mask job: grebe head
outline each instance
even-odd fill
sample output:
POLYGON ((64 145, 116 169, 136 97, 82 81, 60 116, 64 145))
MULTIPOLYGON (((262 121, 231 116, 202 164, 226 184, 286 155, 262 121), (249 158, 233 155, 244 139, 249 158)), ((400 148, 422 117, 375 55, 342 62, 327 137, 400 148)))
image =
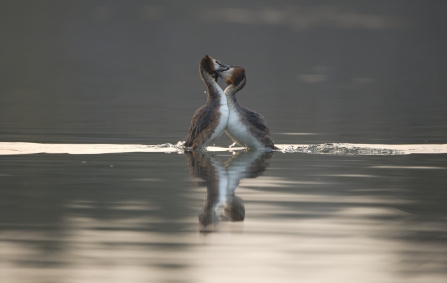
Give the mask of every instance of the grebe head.
POLYGON ((218 60, 213 58, 207 55, 201 59, 200 65, 203 70, 208 73, 217 81, 217 77, 220 76, 220 72, 229 70, 231 66, 222 63, 218 60))
POLYGON ((230 68, 229 69, 225 71, 221 71, 220 73, 226 80, 226 84, 229 85, 234 85, 236 86, 241 85, 245 85, 246 76, 245 73, 245 69, 241 67, 235 66, 230 66, 230 68))
POLYGON ((218 60, 211 57, 212 56, 205 55, 207 56, 203 57, 200 64, 203 69, 207 72, 211 74, 216 71, 219 72, 226 71, 230 69, 230 66, 222 63, 218 60))

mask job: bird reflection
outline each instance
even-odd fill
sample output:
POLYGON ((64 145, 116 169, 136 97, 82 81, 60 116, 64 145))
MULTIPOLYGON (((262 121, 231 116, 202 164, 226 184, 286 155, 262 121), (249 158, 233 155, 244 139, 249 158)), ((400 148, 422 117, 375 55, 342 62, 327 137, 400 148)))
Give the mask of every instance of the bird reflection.
POLYGON ((200 179, 197 184, 199 186, 207 186, 207 193, 204 206, 199 216, 200 232, 211 232, 215 230, 218 221, 243 221, 245 217, 245 208, 242 198, 235 196, 235 191, 241 180, 245 178, 255 178, 261 175, 266 169, 274 152, 256 151, 245 151, 236 153, 224 163, 219 160, 214 153, 208 152, 191 151, 186 153, 188 159, 191 175, 200 179))

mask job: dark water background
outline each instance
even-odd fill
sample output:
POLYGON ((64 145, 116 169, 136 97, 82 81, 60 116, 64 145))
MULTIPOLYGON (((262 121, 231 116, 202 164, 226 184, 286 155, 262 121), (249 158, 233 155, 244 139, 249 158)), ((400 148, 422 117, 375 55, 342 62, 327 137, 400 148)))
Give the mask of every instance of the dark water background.
MULTIPOLYGON (((205 102, 204 86, 198 75, 198 63, 205 53, 246 69, 248 82, 239 95, 241 104, 264 115, 276 142, 281 144, 341 142, 406 144, 447 142, 447 58, 447 4, 442 1, 219 1, 53 1, 0 1, 0 141, 60 143, 174 143, 185 138, 192 113, 205 102)), ((245 202, 245 220, 241 222, 220 221, 210 233, 200 233, 198 217, 208 191, 196 175, 191 183, 192 168, 187 155, 152 153, 97 155, 32 155, 0 157, 0 272, 5 282, 273 282, 445 282, 447 266, 446 155, 364 156, 337 156, 277 153, 261 166, 262 174, 243 179, 235 194, 245 202)), ((212 157, 219 161, 208 170, 229 166, 232 155, 226 152, 212 157)), ((222 137, 217 144, 225 147, 231 140, 222 137)))
POLYGON ((307 142, 340 142, 445 143, 447 130, 446 60, 447 5, 441 1, 262 1, 228 1, 212 4, 204 1, 59 1, 1 1, 1 91, 0 118, 3 140, 43 142, 105 142, 116 141, 152 144, 179 141, 186 136, 191 115, 205 100, 204 87, 198 75, 198 62, 206 53, 227 63, 243 66, 247 71, 248 84, 239 96, 242 104, 263 114, 266 118, 278 143, 307 142), (307 137, 281 136, 283 132, 317 133, 327 135, 323 137, 307 137))

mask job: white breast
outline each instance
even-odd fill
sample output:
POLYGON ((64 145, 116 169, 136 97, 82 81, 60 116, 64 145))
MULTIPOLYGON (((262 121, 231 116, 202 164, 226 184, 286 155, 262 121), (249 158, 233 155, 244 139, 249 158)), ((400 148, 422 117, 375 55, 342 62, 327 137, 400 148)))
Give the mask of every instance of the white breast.
POLYGON ((257 138, 252 135, 248 128, 251 125, 247 125, 241 121, 243 121, 240 116, 241 115, 237 110, 237 108, 233 105, 230 100, 228 107, 230 113, 229 116, 226 132, 230 137, 233 141, 242 146, 254 149, 260 149, 264 148, 263 143, 259 142, 257 138))
POLYGON ((220 106, 218 110, 220 112, 220 116, 218 124, 214 131, 214 132, 210 138, 205 143, 204 141, 203 147, 206 147, 212 145, 222 134, 227 127, 229 116, 229 111, 226 96, 222 90, 219 90, 220 100, 220 106))

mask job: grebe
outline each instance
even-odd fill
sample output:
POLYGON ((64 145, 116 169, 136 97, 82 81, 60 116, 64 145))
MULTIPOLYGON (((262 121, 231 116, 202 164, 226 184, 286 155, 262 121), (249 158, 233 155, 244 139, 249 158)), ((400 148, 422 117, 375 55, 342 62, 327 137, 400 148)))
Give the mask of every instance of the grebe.
POLYGON ((229 69, 228 65, 223 64, 217 60, 207 55, 200 61, 200 74, 203 81, 207 87, 207 92, 208 96, 206 104, 198 109, 193 116, 187 138, 184 146, 191 149, 197 149, 202 150, 214 142, 224 131, 227 125, 229 114, 226 95, 217 83, 218 72, 225 71, 229 69))
POLYGON ((237 66, 232 66, 226 71, 222 71, 221 73, 226 79, 226 83, 228 86, 224 92, 227 96, 229 112, 230 113, 227 127, 225 131, 235 143, 250 149, 254 149, 270 151, 276 149, 275 145, 270 136, 269 129, 264 121, 263 116, 240 105, 236 97, 236 93, 244 87, 246 83, 245 69, 237 66))

